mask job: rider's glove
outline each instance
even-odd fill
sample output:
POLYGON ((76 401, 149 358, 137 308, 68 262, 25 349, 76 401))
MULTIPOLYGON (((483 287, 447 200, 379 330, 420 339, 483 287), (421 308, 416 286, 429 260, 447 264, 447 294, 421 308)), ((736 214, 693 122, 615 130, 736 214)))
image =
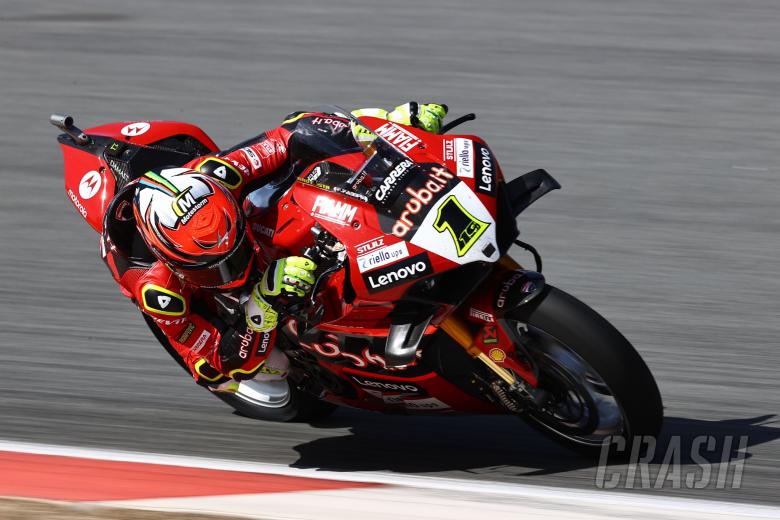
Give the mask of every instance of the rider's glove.
MULTIPOLYGON (((448 111, 447 105, 441 104, 421 104, 414 101, 397 106, 392 112, 377 108, 366 108, 353 111, 352 115, 356 117, 368 116, 381 118, 401 124, 413 126, 436 134, 441 130, 442 122, 448 111)), ((353 133, 358 142, 371 140, 375 138, 374 134, 360 126, 353 124, 353 133)))
POLYGON ((265 272, 259 284, 260 292, 263 297, 273 297, 282 294, 303 297, 310 289, 315 280, 313 275, 318 266, 309 258, 294 256, 274 260, 265 272))
POLYGON ((410 102, 398 106, 393 111, 388 113, 388 120, 414 126, 432 133, 439 133, 442 125, 442 121, 447 114, 448 108, 446 105, 433 103, 429 104, 420 104, 416 102, 410 102))
POLYGON ((281 295, 288 297, 303 297, 310 289, 315 280, 314 275, 317 265, 309 258, 293 256, 276 260, 271 263, 261 279, 253 288, 249 298, 244 304, 247 325, 254 330, 260 332, 266 332, 275 328, 278 322, 278 313, 273 307, 271 303, 275 298, 281 295))

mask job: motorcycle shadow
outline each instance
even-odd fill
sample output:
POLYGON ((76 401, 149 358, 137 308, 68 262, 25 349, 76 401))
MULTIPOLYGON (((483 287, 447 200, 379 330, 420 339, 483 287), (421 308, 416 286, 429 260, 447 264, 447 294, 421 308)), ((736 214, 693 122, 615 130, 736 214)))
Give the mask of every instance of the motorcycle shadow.
POLYGON ((703 459, 714 465, 741 458, 750 459, 753 455, 749 448, 780 439, 780 427, 771 427, 780 424, 773 413, 759 416, 741 419, 729 419, 710 421, 673 417, 665 419, 664 426, 658 440, 652 464, 661 464, 666 454, 679 448, 680 462, 683 466, 697 464, 696 458, 703 459), (707 448, 708 440, 712 449, 707 448), (744 442, 740 437, 745 437, 744 442))
MULTIPOLYGON (((350 434, 318 439, 295 446, 300 458, 290 466, 301 468, 313 468, 330 471, 387 471, 405 473, 464 472, 486 476, 497 475, 532 476, 547 475, 598 467, 600 457, 588 457, 571 451, 546 438, 517 418, 509 416, 390 416, 343 409, 327 420, 311 424, 316 429, 349 429, 350 434)), ((729 456, 735 457, 739 448, 739 436, 747 436, 747 448, 780 438, 780 429, 767 426, 773 414, 750 418, 709 421, 676 417, 666 418, 651 464, 660 464, 670 446, 678 441, 681 465, 694 464, 690 449, 694 439, 700 436, 714 436, 717 448, 711 452, 701 451, 699 455, 712 464, 720 463, 727 436, 733 438, 729 456)), ((744 459, 753 456, 747 449, 744 459)))

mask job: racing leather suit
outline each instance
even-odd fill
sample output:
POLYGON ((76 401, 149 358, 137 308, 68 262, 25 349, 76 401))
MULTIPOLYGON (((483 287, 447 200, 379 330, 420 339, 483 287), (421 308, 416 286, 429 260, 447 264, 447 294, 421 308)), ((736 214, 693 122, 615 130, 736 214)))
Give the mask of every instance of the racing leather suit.
MULTIPOLYGON (((230 324, 216 318, 212 298, 204 298, 203 289, 187 285, 161 262, 157 260, 139 276, 124 277, 119 281, 124 293, 135 301, 139 308, 154 321, 199 384, 215 388, 226 383, 254 378, 260 371, 281 376, 279 368, 264 366, 275 340, 276 330, 257 332, 248 327, 241 308, 237 301, 233 310, 240 315, 230 324)), ((281 125, 220 153, 197 158, 184 166, 214 178, 225 184, 240 203, 258 181, 269 175, 288 170, 292 161, 302 160, 306 163, 323 159, 309 144, 315 139, 321 142, 323 137, 330 139, 341 149, 356 145, 348 118, 326 113, 299 112, 290 115, 281 125)), ((262 263, 262 255, 258 254, 257 259, 262 263)), ((258 265, 261 270, 268 266, 258 265)))

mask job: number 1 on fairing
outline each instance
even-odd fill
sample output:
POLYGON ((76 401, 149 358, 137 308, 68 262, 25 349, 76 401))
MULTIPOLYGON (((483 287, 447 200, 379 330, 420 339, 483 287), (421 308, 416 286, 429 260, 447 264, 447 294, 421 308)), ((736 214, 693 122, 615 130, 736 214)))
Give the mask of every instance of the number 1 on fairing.
POLYGON ((489 223, 481 221, 475 217, 464 208, 454 195, 450 195, 439 207, 437 211, 437 217, 433 225, 438 232, 449 231, 454 241, 459 258, 464 256, 489 226, 489 223))

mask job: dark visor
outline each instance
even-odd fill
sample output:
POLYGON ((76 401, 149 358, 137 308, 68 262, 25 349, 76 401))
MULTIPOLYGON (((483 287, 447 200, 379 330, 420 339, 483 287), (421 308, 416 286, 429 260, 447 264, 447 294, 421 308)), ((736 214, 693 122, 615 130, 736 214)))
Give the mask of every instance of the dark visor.
POLYGON ((254 249, 251 241, 245 233, 240 241, 230 253, 223 259, 211 265, 194 268, 177 267, 176 271, 189 283, 197 287, 210 288, 218 288, 232 283, 241 278, 246 272, 254 256, 254 249))

